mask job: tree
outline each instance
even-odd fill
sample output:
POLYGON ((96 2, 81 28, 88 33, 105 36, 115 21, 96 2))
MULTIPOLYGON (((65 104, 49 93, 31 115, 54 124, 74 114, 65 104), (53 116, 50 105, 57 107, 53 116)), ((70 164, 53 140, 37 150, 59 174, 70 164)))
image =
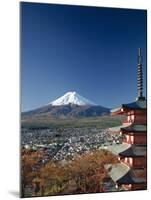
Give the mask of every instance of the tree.
POLYGON ((111 163, 115 163, 117 162, 117 158, 110 153, 110 152, 102 150, 98 150, 96 151, 90 152, 81 156, 76 158, 75 160, 70 163, 69 168, 70 174, 72 179, 76 182, 77 188, 78 191, 83 193, 96 192, 100 192, 101 190, 101 183, 103 180, 107 175, 107 170, 105 169, 105 165, 111 163))
MULTIPOLYGON (((32 188, 33 186, 33 180, 38 177, 40 177, 39 168, 40 170, 40 162, 44 156, 43 152, 41 151, 35 151, 24 149, 22 149, 21 154, 21 185, 22 197, 26 196, 25 195, 24 192, 26 187, 29 186, 32 188)), ((38 189, 38 186, 37 187, 38 189)))
POLYGON ((62 191, 64 185, 66 185, 69 180, 68 174, 66 170, 66 165, 65 167, 58 162, 55 162, 52 160, 46 164, 41 170, 41 177, 44 183, 44 192, 45 194, 49 193, 53 194, 57 194, 62 191))
POLYGON ((40 165, 40 162, 44 155, 43 152, 36 152, 26 151, 22 152, 22 183, 23 189, 28 185, 34 185, 35 193, 36 197, 36 193, 43 196, 44 195, 78 193, 85 193, 98 192, 102 191, 103 180, 107 177, 107 171, 105 167, 106 164, 114 163, 118 162, 116 157, 109 152, 104 150, 94 150, 76 157, 74 160, 69 160, 64 163, 57 161, 50 160, 48 163, 40 165))

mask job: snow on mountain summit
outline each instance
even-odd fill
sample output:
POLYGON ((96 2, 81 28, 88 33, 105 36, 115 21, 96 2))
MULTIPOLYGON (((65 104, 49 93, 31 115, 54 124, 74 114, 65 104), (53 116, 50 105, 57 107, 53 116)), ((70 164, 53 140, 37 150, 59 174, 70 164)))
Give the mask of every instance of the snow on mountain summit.
POLYGON ((54 106, 58 106, 72 104, 84 106, 82 105, 96 105, 96 104, 92 102, 80 95, 74 91, 72 92, 68 92, 64 94, 64 95, 53 101, 48 104, 50 104, 54 106))

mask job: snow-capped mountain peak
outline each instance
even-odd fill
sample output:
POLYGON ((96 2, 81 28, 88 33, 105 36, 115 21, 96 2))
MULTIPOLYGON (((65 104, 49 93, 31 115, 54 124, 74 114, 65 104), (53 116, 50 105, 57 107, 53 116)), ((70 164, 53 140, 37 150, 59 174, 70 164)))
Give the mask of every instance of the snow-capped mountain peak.
POLYGON ((74 91, 70 91, 72 92, 68 92, 64 94, 64 95, 53 101, 48 104, 51 104, 53 106, 59 106, 64 105, 73 104, 81 106, 86 105, 96 105, 96 104, 92 102, 80 95, 74 91))

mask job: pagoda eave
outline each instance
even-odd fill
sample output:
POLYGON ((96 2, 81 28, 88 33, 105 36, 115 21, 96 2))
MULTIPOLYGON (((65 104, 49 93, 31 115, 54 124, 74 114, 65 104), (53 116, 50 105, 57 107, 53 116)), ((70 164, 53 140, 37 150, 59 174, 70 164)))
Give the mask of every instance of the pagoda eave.
POLYGON ((123 104, 119 107, 111 110, 111 115, 119 115, 128 113, 129 111, 136 110, 141 110, 145 111, 147 107, 147 102, 145 98, 139 98, 134 102, 126 104, 123 104))
POLYGON ((123 144, 117 144, 108 146, 106 149, 113 153, 114 155, 122 157, 142 157, 146 156, 146 151, 147 153, 146 146, 147 145, 136 145, 125 143, 121 143, 123 144))
POLYGON ((109 170, 109 175, 115 183, 119 185, 126 184, 135 184, 146 183, 146 179, 144 178, 139 177, 135 177, 133 173, 133 169, 132 171, 131 168, 126 165, 122 163, 117 163, 119 164, 115 164, 107 166, 106 165, 106 169, 109 170))
POLYGON ((122 107, 118 107, 120 108, 112 109, 111 112, 111 116, 120 115, 121 115, 125 114, 131 110, 127 109, 126 109, 122 107))
POLYGON ((136 133, 137 132, 138 133, 142 133, 147 131, 147 126, 144 124, 143 124, 139 125, 141 124, 137 125, 138 124, 134 125, 128 124, 129 125, 125 124, 122 124, 124 125, 109 128, 109 129, 111 132, 115 132, 119 133, 117 132, 128 133, 130 132, 133 133, 131 132, 136 133))
MULTIPOLYGON (((129 177, 124 177, 123 178, 123 179, 116 182, 120 185, 127 184, 135 184, 146 183, 147 182, 145 178, 138 178, 130 177, 130 179, 132 180, 127 180, 127 178, 129 179, 129 177), (125 180, 124 181, 124 179, 125 179, 125 180)), ((127 176, 128 176, 128 175, 127 174, 127 176)))

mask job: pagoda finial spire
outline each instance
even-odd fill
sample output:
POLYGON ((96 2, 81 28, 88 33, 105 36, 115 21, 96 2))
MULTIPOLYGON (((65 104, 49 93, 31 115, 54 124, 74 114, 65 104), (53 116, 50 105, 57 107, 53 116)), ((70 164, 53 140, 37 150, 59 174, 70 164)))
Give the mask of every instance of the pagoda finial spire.
POLYGON ((142 53, 141 48, 138 48, 138 61, 137 76, 137 83, 138 97, 137 99, 140 100, 140 99, 144 99, 143 94, 143 79, 142 64, 142 53))

